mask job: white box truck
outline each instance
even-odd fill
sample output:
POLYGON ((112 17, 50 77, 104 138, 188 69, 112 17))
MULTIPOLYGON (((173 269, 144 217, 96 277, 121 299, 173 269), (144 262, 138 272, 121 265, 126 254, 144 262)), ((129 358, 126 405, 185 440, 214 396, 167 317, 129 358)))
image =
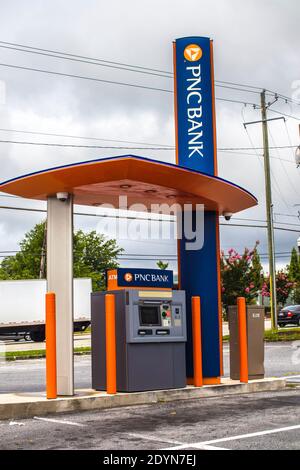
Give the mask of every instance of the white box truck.
MULTIPOLYGON (((23 337, 39 342, 45 340, 45 306, 46 280, 6 280, 0 282, 0 336, 11 336, 16 339, 23 337)), ((90 324, 90 298, 92 290, 92 282, 90 278, 79 278, 74 280, 74 331, 84 331, 90 324)))

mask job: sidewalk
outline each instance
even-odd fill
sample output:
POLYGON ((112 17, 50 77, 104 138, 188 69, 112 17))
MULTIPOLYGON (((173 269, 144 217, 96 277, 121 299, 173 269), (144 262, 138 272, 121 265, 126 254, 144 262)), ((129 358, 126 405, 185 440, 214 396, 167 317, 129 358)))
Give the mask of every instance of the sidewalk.
POLYGON ((199 389, 189 385, 183 389, 151 391, 147 392, 123 393, 119 393, 115 395, 108 395, 104 392, 97 392, 91 389, 83 390, 77 390, 75 396, 71 397, 60 397, 54 400, 47 400, 44 393, 32 393, 0 394, 0 419, 15 419, 26 418, 54 413, 72 412, 73 411, 111 408, 125 406, 151 404, 181 400, 201 399, 215 397, 222 398, 229 395, 267 391, 276 391, 285 389, 286 383, 285 379, 271 379, 267 379, 250 381, 248 384, 242 384, 237 381, 233 381, 229 379, 222 379, 221 385, 205 386, 199 389))

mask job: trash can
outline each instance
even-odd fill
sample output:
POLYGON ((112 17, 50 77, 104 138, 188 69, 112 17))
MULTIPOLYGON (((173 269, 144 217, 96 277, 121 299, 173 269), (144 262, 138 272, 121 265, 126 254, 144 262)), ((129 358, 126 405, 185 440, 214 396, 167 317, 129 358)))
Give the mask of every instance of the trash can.
MULTIPOLYGON (((247 305, 247 334, 248 356, 248 364, 249 380, 254 379, 263 379, 264 377, 264 307, 255 305, 247 305)), ((234 380, 239 380, 240 378, 239 338, 238 333, 238 323, 237 306, 228 306, 228 316, 230 339, 230 378, 234 380)))

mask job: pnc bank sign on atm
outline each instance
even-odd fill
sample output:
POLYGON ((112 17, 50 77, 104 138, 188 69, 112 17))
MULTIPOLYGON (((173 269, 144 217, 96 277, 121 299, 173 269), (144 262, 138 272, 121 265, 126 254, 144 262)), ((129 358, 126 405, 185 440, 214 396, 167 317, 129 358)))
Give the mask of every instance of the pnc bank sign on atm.
MULTIPOLYGON (((173 271, 168 270, 150 269, 140 269, 136 268, 132 269, 124 268, 119 268, 110 273, 109 272, 109 276, 114 276, 114 279, 119 287, 146 287, 173 288, 173 271)), ((108 278, 108 282, 113 279, 108 278)))

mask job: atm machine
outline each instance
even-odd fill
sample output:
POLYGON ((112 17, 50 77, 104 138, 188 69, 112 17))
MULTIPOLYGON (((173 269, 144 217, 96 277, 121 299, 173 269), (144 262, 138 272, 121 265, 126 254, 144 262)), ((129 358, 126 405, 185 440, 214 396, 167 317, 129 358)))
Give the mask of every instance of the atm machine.
POLYGON ((105 292, 92 293, 91 312, 92 338, 92 387, 97 390, 106 390, 105 306, 105 294, 115 294, 117 385, 117 391, 126 392, 181 388, 186 387, 186 374, 185 357, 186 327, 185 292, 164 287, 158 288, 160 284, 155 281, 153 286, 151 280, 149 285, 149 279, 153 279, 153 272, 158 271, 158 275, 162 276, 161 270, 135 270, 141 272, 150 271, 152 277, 138 282, 139 286, 134 286, 134 273, 124 269, 125 273, 116 273, 127 283, 131 283, 131 287, 119 286, 124 282, 116 283, 116 290, 109 290, 105 292))

